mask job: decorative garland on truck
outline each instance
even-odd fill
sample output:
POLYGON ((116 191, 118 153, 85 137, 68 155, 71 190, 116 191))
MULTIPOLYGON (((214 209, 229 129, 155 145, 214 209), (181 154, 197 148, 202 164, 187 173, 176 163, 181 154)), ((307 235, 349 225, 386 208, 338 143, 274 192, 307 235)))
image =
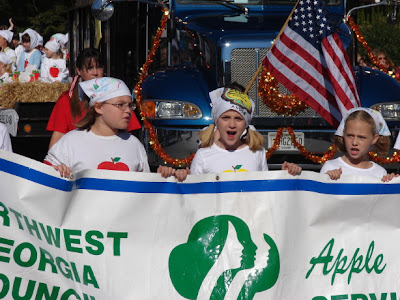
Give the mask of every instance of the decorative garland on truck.
MULTIPOLYGON (((174 158, 167 154, 159 142, 156 130, 146 116, 142 93, 142 85, 144 81, 148 76, 149 67, 152 62, 157 50, 160 45, 160 41, 162 33, 166 28, 166 24, 169 16, 169 11, 163 8, 163 15, 158 29, 154 38, 153 44, 146 61, 141 70, 140 76, 134 90, 136 97, 136 103, 140 110, 141 120, 143 121, 144 127, 149 133, 149 144, 159 157, 167 164, 179 167, 186 166, 190 164, 195 154, 194 153, 183 159, 174 158)), ((265 104, 268 106, 270 105, 280 114, 295 115, 308 107, 295 97, 291 95, 285 96, 280 94, 277 88, 277 81, 267 72, 263 71, 260 81, 263 80, 263 93, 267 95, 268 99, 265 104), (275 103, 271 104, 274 96, 282 99, 282 103, 275 103)), ((336 152, 335 146, 331 145, 327 151, 319 154, 314 152, 307 151, 304 146, 297 142, 293 128, 289 127, 282 127, 277 129, 277 134, 273 144, 265 153, 268 160, 279 147, 282 135, 285 129, 289 133, 293 144, 300 152, 303 156, 315 163, 323 164, 328 160, 332 159, 336 152)), ((371 160, 381 164, 386 164, 400 162, 400 154, 394 152, 391 157, 381 158, 375 153, 371 152, 369 153, 371 160)))

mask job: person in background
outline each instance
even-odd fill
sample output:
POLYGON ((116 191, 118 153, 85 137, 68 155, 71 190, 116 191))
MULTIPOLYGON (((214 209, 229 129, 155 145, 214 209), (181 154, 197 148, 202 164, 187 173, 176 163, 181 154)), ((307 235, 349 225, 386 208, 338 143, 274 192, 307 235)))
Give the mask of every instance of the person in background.
POLYGON ((21 40, 22 45, 24 48, 17 63, 17 70, 21 72, 25 70, 28 65, 34 65, 35 69, 40 70, 41 62, 41 52, 38 50, 36 48, 39 42, 39 34, 35 30, 31 29, 27 29, 22 33, 21 40))
POLYGON ((372 54, 377 58, 379 62, 383 67, 389 71, 395 70, 394 69, 395 66, 392 60, 386 55, 386 52, 381 49, 374 49, 373 51, 372 49, 372 54))
POLYGON ((47 82, 57 82, 55 81, 63 82, 67 82, 69 73, 66 66, 66 62, 61 51, 61 46, 57 40, 52 36, 51 39, 46 43, 44 48, 45 56, 42 62, 40 76, 42 81, 47 82))
POLYGON ((8 131, 6 125, 0 122, 0 149, 11 152, 13 152, 12 147, 10 136, 8 131))
POLYGON ((342 120, 335 134, 335 145, 340 152, 345 153, 341 157, 325 162, 320 171, 323 174, 328 174, 332 180, 338 180, 342 175, 365 175, 379 178, 385 182, 389 181, 398 175, 392 174, 388 174, 385 169, 369 159, 368 151, 374 151, 381 156, 386 156, 388 152, 390 144, 390 132, 386 123, 381 114, 377 111, 369 108, 358 107, 349 110, 342 120))
POLYGON ((9 59, 5 53, 1 52, 0 53, 0 80, 1 86, 5 83, 10 83, 12 82, 12 78, 11 63, 9 59))
POLYGON ((12 40, 13 47, 15 51, 16 55, 16 61, 18 62, 22 52, 24 48, 21 44, 20 42, 21 34, 17 33, 14 32, 12 40))
MULTIPOLYGON (((77 128, 73 125, 81 120, 85 115, 89 107, 88 102, 80 100, 78 92, 78 80, 84 81, 96 78, 103 77, 104 71, 102 58, 100 52, 96 49, 92 48, 88 48, 81 51, 77 57, 75 70, 76 74, 69 90, 61 94, 55 105, 47 125, 46 130, 53 131, 49 145, 49 149, 64 135, 68 132, 77 128)), ((133 114, 130 120, 127 130, 132 131, 141 128, 141 126, 134 114, 133 114)))
POLYGON ((13 34, 11 31, 7 30, 0 30, 0 43, 1 53, 5 53, 6 54, 11 65, 11 72, 14 72, 16 69, 16 63, 17 59, 16 54, 11 43, 12 41, 13 34))

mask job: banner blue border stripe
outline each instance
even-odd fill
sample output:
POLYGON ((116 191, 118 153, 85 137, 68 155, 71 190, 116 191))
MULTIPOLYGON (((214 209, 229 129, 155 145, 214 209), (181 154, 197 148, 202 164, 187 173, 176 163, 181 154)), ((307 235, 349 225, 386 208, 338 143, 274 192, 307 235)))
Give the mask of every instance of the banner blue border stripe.
POLYGON ((285 191, 307 191, 335 195, 360 195, 383 194, 400 194, 400 184, 364 184, 334 183, 323 183, 311 180, 301 179, 252 180, 246 181, 242 184, 238 181, 228 181, 189 183, 157 182, 144 182, 100 179, 92 178, 83 178, 76 181, 76 185, 78 189, 82 189, 108 191, 138 193, 153 193, 176 194, 199 194, 220 193, 243 192, 285 191))
POLYGON ((28 167, 6 160, 0 158, 0 171, 14 175, 45 186, 59 190, 64 191, 72 191, 73 186, 74 182, 69 181, 49 175, 28 167))
POLYGON ((316 181, 304 179, 285 179, 263 180, 255 180, 243 181, 242 185, 240 181, 223 181, 191 183, 159 182, 144 182, 106 179, 88 178, 84 178, 80 179, 75 182, 49 175, 23 165, 9 161, 4 159, 0 159, 0 171, 14 175, 48 187, 63 191, 72 191, 75 183, 77 189, 83 189, 103 191, 110 191, 134 193, 153 193, 176 194, 198 194, 221 193, 244 192, 283 191, 307 191, 326 194, 337 195, 362 195, 385 194, 400 194, 400 184, 382 184, 378 183, 374 184, 360 183, 324 183, 316 181))

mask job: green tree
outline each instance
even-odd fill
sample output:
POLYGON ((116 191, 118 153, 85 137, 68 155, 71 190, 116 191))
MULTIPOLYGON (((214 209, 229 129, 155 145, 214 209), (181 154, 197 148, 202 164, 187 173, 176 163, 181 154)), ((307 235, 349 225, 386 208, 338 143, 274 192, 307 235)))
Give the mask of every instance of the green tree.
MULTIPOLYGON (((364 36, 368 44, 371 49, 379 48, 385 51, 388 56, 392 59, 396 66, 400 64, 400 26, 399 21, 395 24, 390 23, 387 18, 388 14, 393 12, 395 8, 387 6, 380 6, 358 11, 355 22, 360 26, 360 31, 364 36)), ((363 47, 359 44, 359 52, 365 56, 366 52, 363 47)))
POLYGON ((8 25, 8 19, 12 17, 16 32, 21 32, 28 28, 33 28, 47 39, 53 34, 58 32, 65 33, 67 30, 67 15, 68 9, 72 7, 73 4, 73 0, 0 0, 0 24, 4 24, 8 25))

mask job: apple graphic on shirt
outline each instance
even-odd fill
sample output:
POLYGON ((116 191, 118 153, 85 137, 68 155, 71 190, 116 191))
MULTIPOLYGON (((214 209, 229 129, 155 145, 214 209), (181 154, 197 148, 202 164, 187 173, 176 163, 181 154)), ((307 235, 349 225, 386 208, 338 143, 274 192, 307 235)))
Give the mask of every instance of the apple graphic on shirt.
POLYGON ((49 71, 50 75, 54 78, 56 78, 59 74, 59 69, 56 67, 54 66, 50 68, 49 71))
POLYGON ((111 158, 111 161, 107 161, 103 162, 98 165, 97 169, 116 170, 125 171, 129 171, 129 167, 125 164, 121 162, 118 161, 120 161, 120 157, 114 157, 116 158, 111 158))

